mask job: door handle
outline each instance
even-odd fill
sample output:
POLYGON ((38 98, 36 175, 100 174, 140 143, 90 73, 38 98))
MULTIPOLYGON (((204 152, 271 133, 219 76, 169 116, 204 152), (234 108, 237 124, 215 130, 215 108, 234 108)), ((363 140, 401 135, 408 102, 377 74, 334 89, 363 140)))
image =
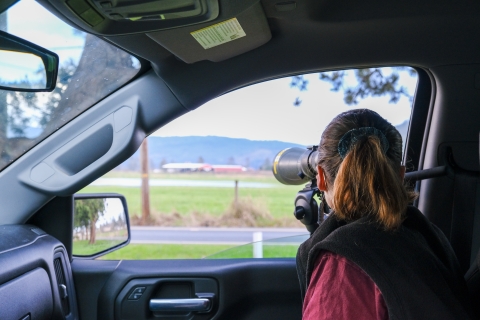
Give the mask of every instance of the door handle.
POLYGON ((210 310, 212 306, 212 301, 207 298, 191 298, 187 299, 150 299, 149 305, 150 311, 157 312, 173 311, 186 312, 206 312, 210 310))

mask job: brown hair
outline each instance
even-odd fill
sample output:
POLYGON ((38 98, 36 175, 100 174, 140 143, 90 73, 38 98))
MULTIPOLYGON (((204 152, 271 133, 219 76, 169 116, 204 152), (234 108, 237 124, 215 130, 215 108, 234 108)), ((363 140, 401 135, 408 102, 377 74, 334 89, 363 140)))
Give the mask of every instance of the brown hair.
POLYGON ((403 220, 407 205, 415 196, 413 192, 407 191, 399 175, 402 157, 402 137, 396 128, 374 111, 366 109, 357 109, 342 113, 332 120, 323 133, 319 147, 318 165, 322 167, 325 172, 327 185, 334 192, 330 204, 338 218, 349 221, 358 219, 364 216, 371 216, 387 230, 393 230, 399 227, 403 220), (385 152, 378 135, 374 134, 361 136, 351 144, 343 159, 339 153, 339 142, 346 133, 351 130, 365 127, 378 129, 385 136, 389 146, 385 152))

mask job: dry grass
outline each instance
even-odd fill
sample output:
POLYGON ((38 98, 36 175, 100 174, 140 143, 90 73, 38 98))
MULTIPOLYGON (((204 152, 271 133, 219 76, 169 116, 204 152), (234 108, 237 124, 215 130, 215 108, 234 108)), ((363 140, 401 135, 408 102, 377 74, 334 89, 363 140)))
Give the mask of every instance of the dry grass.
MULTIPOLYGON (((266 205, 260 201, 248 197, 239 199, 238 202, 232 201, 226 211, 219 216, 213 216, 207 213, 202 213, 195 211, 187 215, 183 215, 177 212, 169 213, 156 213, 152 214, 150 219, 147 223, 147 225, 163 226, 168 227, 299 227, 299 222, 293 217, 274 218, 268 210, 266 205)), ((132 216, 131 221, 132 225, 141 225, 141 219, 137 216, 132 216)))

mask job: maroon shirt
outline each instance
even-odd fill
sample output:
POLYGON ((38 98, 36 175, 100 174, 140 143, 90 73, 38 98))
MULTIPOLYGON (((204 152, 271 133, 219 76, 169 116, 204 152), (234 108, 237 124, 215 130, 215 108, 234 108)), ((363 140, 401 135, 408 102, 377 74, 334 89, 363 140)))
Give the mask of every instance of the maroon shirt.
POLYGON ((303 320, 323 320, 329 319, 336 320, 345 319, 368 320, 383 320, 388 319, 388 312, 382 294, 375 284, 365 272, 352 262, 348 260, 344 257, 331 252, 325 251, 319 255, 315 262, 314 268, 306 294, 303 306, 303 320))

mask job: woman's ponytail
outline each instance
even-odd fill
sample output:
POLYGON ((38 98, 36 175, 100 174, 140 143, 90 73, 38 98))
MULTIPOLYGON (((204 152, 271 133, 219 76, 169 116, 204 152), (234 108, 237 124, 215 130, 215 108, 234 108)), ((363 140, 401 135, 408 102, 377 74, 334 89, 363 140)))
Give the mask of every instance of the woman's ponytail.
POLYGON ((415 198, 414 193, 406 190, 401 177, 402 139, 397 129, 375 112, 367 109, 354 109, 341 114, 334 119, 327 127, 324 132, 318 149, 319 153, 318 164, 322 167, 326 177, 328 189, 334 191, 329 203, 338 218, 349 221, 355 220, 365 216, 370 216, 387 230, 393 230, 401 226, 408 203, 415 198))
POLYGON ((356 142, 342 161, 335 179, 333 192, 332 205, 335 209, 335 213, 340 219, 355 220, 366 215, 371 216, 387 230, 396 229, 402 223, 405 209, 409 201, 409 197, 402 183, 399 173, 392 168, 392 164, 382 149, 380 140, 377 136, 371 135, 356 142))

